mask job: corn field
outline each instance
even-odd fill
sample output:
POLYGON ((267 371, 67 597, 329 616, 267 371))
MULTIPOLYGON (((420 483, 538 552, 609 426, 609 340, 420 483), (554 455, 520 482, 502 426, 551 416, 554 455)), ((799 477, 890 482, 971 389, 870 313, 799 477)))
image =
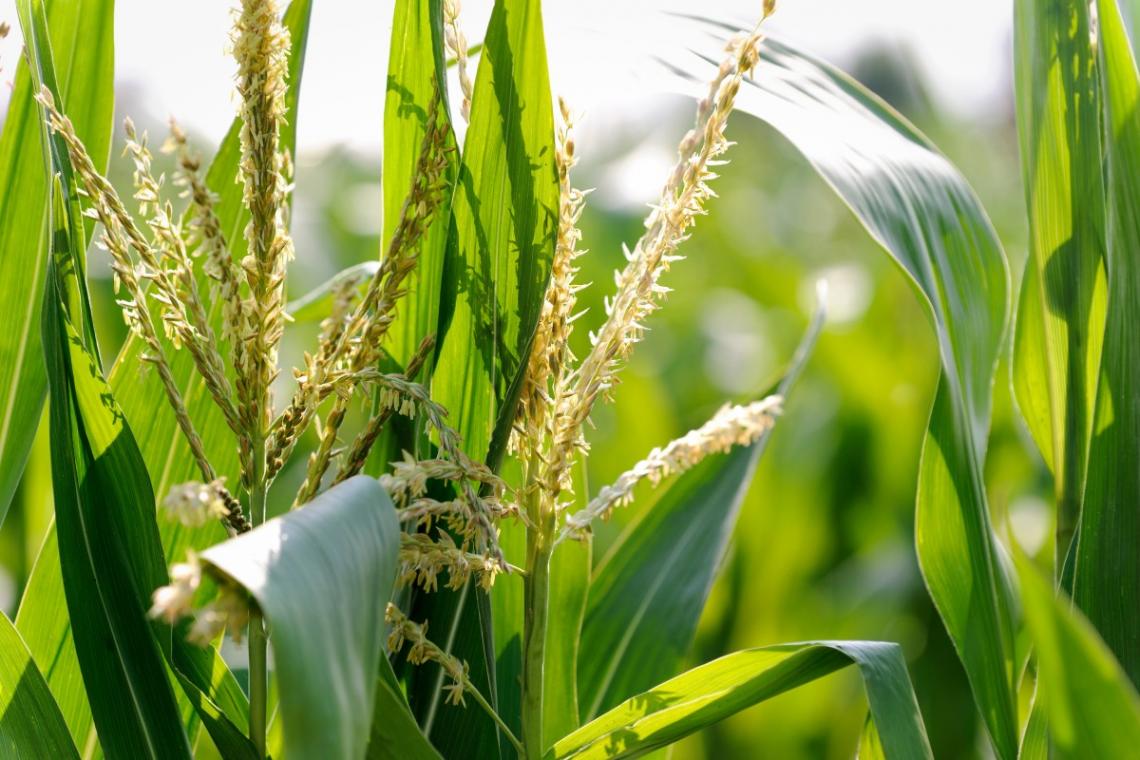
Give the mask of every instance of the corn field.
MULTIPOLYGON (((238 0, 226 38, 236 69, 235 119, 219 146, 202 145, 174 120, 156 142, 115 109, 115 0, 16 0, 23 57, 0 62, 13 82, 0 147, 0 518, 30 481, 50 482, 51 518, 13 615, 0 620, 0 758, 483 758, 533 760, 666 756, 678 742, 771 699, 847 669, 861 684, 858 739, 842 752, 862 758, 935 758, 930 703, 920 706, 905 647, 892 640, 844 640, 823 629, 794 644, 761 641, 690 667, 699 626, 729 562, 746 496, 769 441, 798 425, 796 398, 827 322, 827 282, 820 282, 798 346, 763 392, 727 399, 686 434, 628 454, 612 482, 589 482, 595 417, 622 403, 622 377, 670 302, 689 288, 687 242, 719 204, 720 175, 738 152, 732 136, 756 118, 784 137, 904 278, 936 348, 937 382, 916 461, 912 551, 929 601, 957 659, 980 730, 972 755, 999 758, 1129 758, 1140 751, 1140 78, 1130 38, 1134 6, 1114 0, 1014 0, 1014 104, 1028 237, 1025 268, 1011 267, 998 232, 963 173, 907 118, 843 71, 766 32, 777 1, 758 2, 747 26, 685 13, 664 20, 687 44, 654 50, 664 89, 690 97, 691 127, 676 134, 674 162, 613 276, 586 280, 595 248, 585 231, 592 193, 578 178, 580 116, 549 75, 542 0, 496 0, 486 29, 475 29, 457 0, 395 0, 387 77, 369 79, 384 103, 379 250, 325 282, 298 289, 289 267, 326 254, 295 241, 291 222, 306 40, 321 3, 238 0), (1042 547, 1023 548, 1006 512, 991 507, 997 484, 986 462, 996 397, 1012 396, 1028 456, 1039 457, 1050 490, 1049 537, 1042 547), (109 268, 125 339, 115 354, 96 314, 92 272, 109 268), (51 467, 30 466, 38 436, 46 436, 51 467), (284 338, 309 341, 294 367, 284 338)), ((608 429, 625 451, 634 430, 608 429)))

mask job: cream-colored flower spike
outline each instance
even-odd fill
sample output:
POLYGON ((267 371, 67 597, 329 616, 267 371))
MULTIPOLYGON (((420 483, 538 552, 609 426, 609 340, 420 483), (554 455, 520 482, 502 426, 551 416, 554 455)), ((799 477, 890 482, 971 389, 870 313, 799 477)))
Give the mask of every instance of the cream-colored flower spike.
POLYGON ((560 392, 555 415, 554 440, 547 462, 543 486, 555 496, 568 486, 569 467, 575 451, 585 447, 581 430, 599 396, 605 396, 618 383, 617 372, 645 331, 645 322, 669 290, 658 281, 671 264, 681 258, 676 252, 713 194, 709 182, 717 176, 710 169, 730 145, 723 134, 743 78, 751 72, 758 62, 761 36, 758 29, 730 43, 728 56, 709 85, 708 96, 699 102, 695 125, 680 142, 677 161, 664 186, 657 204, 645 223, 646 231, 632 251, 625 252, 628 262, 624 269, 615 273, 616 293, 606 300, 607 321, 591 337, 592 349, 560 392))
POLYGON ((157 588, 152 594, 152 606, 148 613, 149 617, 163 620, 172 625, 182 618, 190 614, 193 597, 201 582, 201 568, 195 554, 191 553, 186 563, 176 563, 170 567, 170 584, 157 588))
POLYGON ((770 397, 745 405, 725 405, 702 426, 673 441, 663 448, 654 448, 646 458, 624 473, 612 484, 601 489, 597 496, 582 510, 568 517, 557 541, 562 541, 569 537, 585 537, 594 519, 607 519, 615 507, 622 506, 631 501, 634 487, 643 480, 647 480, 656 487, 664 477, 691 469, 711 454, 725 453, 735 446, 751 445, 774 425, 776 416, 781 412, 782 399, 779 395, 770 397))
MULTIPOLYGON (((292 257, 292 243, 287 230, 287 204, 289 160, 280 149, 280 133, 286 114, 285 98, 289 33, 282 25, 276 0, 242 0, 233 33, 233 55, 238 65, 238 92, 241 98, 242 129, 240 135, 242 154, 240 167, 245 203, 251 214, 245 233, 249 251, 242 264, 251 294, 244 367, 238 367, 238 392, 243 422, 255 447, 263 446, 271 415, 270 387, 277 373, 277 350, 285 325, 284 287, 286 262, 292 257)), ((253 473, 242 473, 248 481, 253 473)), ((265 462, 254 462, 260 468, 265 462)))

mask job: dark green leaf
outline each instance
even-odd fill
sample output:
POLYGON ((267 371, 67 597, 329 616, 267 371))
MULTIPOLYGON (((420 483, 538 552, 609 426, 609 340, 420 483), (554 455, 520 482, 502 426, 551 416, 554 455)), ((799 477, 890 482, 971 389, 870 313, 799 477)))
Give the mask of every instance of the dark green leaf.
MULTIPOLYGON (((9 319, 0 335, 0 524, 4 518, 26 462, 41 415, 47 384, 40 338, 40 302, 43 293, 49 246, 46 237, 48 185, 42 146, 39 109, 33 98, 36 93, 25 61, 19 61, 0 143, 0 252, 0 297, 9 319)), ((114 69, 113 0, 55 0, 46 4, 51 44, 58 69, 58 87, 65 95, 59 100, 98 167, 106 164, 111 138, 114 69)))
POLYGON ((424 736, 410 711, 408 704, 387 658, 381 657, 380 662, 371 732, 366 756, 367 760, 437 760, 441 757, 424 736))
POLYGON ((378 672, 385 645, 384 602, 390 596, 396 572, 400 530, 394 507, 375 479, 358 475, 328 490, 303 507, 202 552, 204 563, 248 589, 270 625, 287 757, 355 758, 363 755, 369 740, 378 672))

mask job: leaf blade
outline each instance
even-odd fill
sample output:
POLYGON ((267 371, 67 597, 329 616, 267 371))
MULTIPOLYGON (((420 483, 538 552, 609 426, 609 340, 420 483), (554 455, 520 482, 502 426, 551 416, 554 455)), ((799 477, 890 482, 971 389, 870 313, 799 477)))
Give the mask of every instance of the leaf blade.
POLYGON ((389 598, 396 574, 400 530, 394 507, 379 483, 366 476, 356 476, 324 492, 304 508, 265 522, 254 530, 202 551, 201 560, 249 590, 271 625, 286 751, 300 757, 360 757, 369 741, 379 664, 386 636, 382 600, 389 598))
POLYGON ((881 743, 890 757, 933 758, 899 646, 879 642, 807 642, 739 651, 698 667, 631 698, 554 744, 545 756, 546 760, 635 757, 668 744, 762 701, 855 663, 862 674, 881 743))

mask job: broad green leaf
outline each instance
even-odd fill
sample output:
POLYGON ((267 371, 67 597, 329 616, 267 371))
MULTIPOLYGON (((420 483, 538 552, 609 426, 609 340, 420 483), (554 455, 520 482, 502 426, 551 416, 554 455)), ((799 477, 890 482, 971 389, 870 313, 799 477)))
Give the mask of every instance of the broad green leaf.
POLYGON ((1140 533, 1140 392, 1140 353, 1137 349, 1137 329, 1140 324, 1140 123, 1140 77, 1115 3, 1098 2, 1099 58, 1105 144, 1108 233, 1107 260, 1107 313, 1101 371, 1076 559, 1073 597, 1119 660, 1134 684, 1140 682, 1140 558, 1135 539, 1140 533))
POLYGON ((17 760, 21 758, 49 757, 61 760, 78 759, 78 754, 60 710, 25 644, 10 620, 0 613, 0 756, 17 760))
MULTIPOLYGON (((1009 289, 1006 259, 989 220, 967 181, 922 134, 877 97, 833 67, 771 39, 764 44, 754 78, 743 85, 736 106, 771 124, 798 148, 911 280, 931 321, 939 348, 942 372, 923 448, 917 499, 916 544, 924 580, 959 655, 999 757, 1008 760, 1016 755, 1018 730, 1014 684, 1015 600, 990 520, 982 475, 991 413, 991 390, 1008 314, 1009 289)), ((709 55, 666 56, 673 69, 707 79, 720 57, 719 48, 731 28, 683 16, 693 39, 712 31, 709 55)))
MULTIPOLYGON (((581 717, 586 720, 676 673, 688 651, 713 584, 723 565, 740 509, 757 464, 769 440, 771 430, 750 446, 737 448, 725 455, 711 457, 678 478, 660 499, 627 526, 591 578, 581 644, 581 650, 591 654, 577 662, 581 717)), ((823 325, 824 313, 821 303, 785 375, 773 392, 786 396, 801 373, 823 325)))
MULTIPOLYGON (((74 176, 60 137, 49 133, 45 123, 42 128, 49 151, 52 188, 48 226, 51 241, 41 322, 43 347, 51 402, 49 422, 53 488, 64 592, 83 681, 103 748, 110 755, 128 757, 189 757, 189 746, 161 652, 146 621, 145 610, 151 592, 167 580, 154 518, 154 502, 146 472, 133 438, 102 374, 84 279, 85 234, 74 176)), ((34 81, 59 98, 44 6, 37 0, 24 0, 18 7, 34 81)))
MULTIPOLYGON (((16 624, 54 692, 81 752, 86 756, 98 745, 83 689, 65 605, 57 542, 53 528, 37 558, 19 607, 16 624)), ((175 484, 200 478, 155 373, 141 371, 142 341, 130 336, 111 371, 109 381, 134 434, 151 477, 155 493, 163 496, 175 484)), ((232 484, 237 482, 236 443, 185 351, 168 351, 172 369, 212 463, 232 484)), ((240 257, 244 250, 243 230, 248 218, 242 200, 242 186, 234 181, 238 174, 240 121, 235 120, 210 166, 206 181, 219 198, 217 209, 234 256, 240 257)), ((281 141, 289 147, 295 143, 298 95, 312 0, 293 0, 284 17, 292 38, 287 99, 289 117, 281 141)), ((217 523, 191 530, 177 522, 164 520, 159 528, 167 559, 182 561, 188 548, 203 548, 223 539, 226 533, 217 523)), ((210 310, 215 329, 220 325, 220 307, 210 310)), ((199 283, 205 292, 207 286, 204 279, 199 283)))
POLYGON ((370 739, 365 757, 369 760, 439 760, 440 756, 423 734, 410 710, 404 694, 387 658, 381 656, 380 661, 370 739))
MULTIPOLYGON (((4 518, 25 465, 38 426, 47 385, 40 338, 40 303, 43 294, 48 253, 47 212, 48 185, 41 139, 39 108, 33 99, 35 91, 26 61, 19 62, 0 141, 0 248, 0 297, 9 319, 0 335, 0 524, 4 518)), ((114 69, 113 0, 53 0, 46 4, 51 43, 57 65, 61 104, 73 121, 77 134, 84 140, 97 167, 106 164, 111 139, 114 69)))
POLYGON ((864 681, 872 715, 886 758, 933 758, 900 647, 895 644, 880 642, 807 642, 739 651, 700 666, 631 698, 557 742, 545 755, 546 760, 636 757, 665 746, 751 706, 855 663, 864 681))
POLYGON ((1134 756, 1140 744, 1140 698, 1125 672, 1089 622, 1074 608, 1065 596, 1055 597, 1052 585, 1024 557, 1018 556, 1017 562, 1027 623, 1035 646, 1038 676, 1037 697, 1042 703, 1052 741, 1052 756, 1066 758, 1120 758, 1134 756))
POLYGON ((453 226, 444 285, 446 291, 455 293, 454 303, 441 306, 439 367, 433 382, 433 395, 448 410, 470 456, 496 463, 504 448, 517 401, 520 375, 525 366, 550 272, 557 226, 559 194, 554 163, 554 126, 540 3, 536 0, 496 0, 489 24, 474 86, 471 114, 453 204, 453 226))
MULTIPOLYGON (((412 185, 416 160, 425 134, 430 102, 437 91, 441 96, 442 118, 448 119, 446 81, 443 51, 442 3, 413 0, 398 0, 395 5, 386 89, 383 132, 383 227, 381 242, 386 246, 393 236, 412 185)), ((406 365, 423 337, 435 332, 438 325, 442 280, 451 212, 451 197, 447 195, 419 249, 417 264, 385 346, 400 365, 406 365)), ((448 176, 453 182, 457 171, 457 161, 453 161, 448 176)), ((449 129, 449 147, 457 154, 454 135, 449 129)), ((433 367, 431 361, 426 365, 424 377, 430 377, 433 367)))
MULTIPOLYGON (((443 281, 445 300, 440 306, 438 362, 432 385, 433 397, 448 409, 468 455, 497 469, 505 447, 549 274, 556 236, 559 193, 554 163, 554 128, 540 2, 536 0, 497 0, 491 16, 474 85, 470 123, 467 129, 454 197, 443 281)), ((426 600, 435 632, 444 631, 478 660, 466 656, 480 688, 488 688, 491 701, 496 704, 493 638, 489 599, 479 591, 468 588, 461 592, 430 595, 444 598, 426 600)), ((447 757, 453 753, 490 752, 488 736, 497 736, 493 722, 471 710, 440 707, 439 680, 429 668, 413 676, 421 686, 409 690, 412 707, 437 748, 447 757), (465 745, 459 737, 473 735, 461 727, 479 724, 479 739, 465 745)), ((418 618, 427 608, 422 606, 414 612, 418 618)))
POLYGON ((271 630, 286 758, 351 758, 363 756, 369 740, 379 665, 385 646, 384 602, 390 596, 396 573, 400 528, 393 505, 376 480, 358 475, 324 492, 304 508, 266 522, 259 527, 201 552, 203 562, 247 589, 265 615, 271 630))
MULTIPOLYGON (((80 667, 102 746, 109 755, 129 757, 189 757, 189 747, 161 653, 146 621, 146 603, 152 591, 166 581, 149 482, 139 452, 100 370, 95 354, 71 317, 79 287, 68 230, 56 226, 42 326, 49 382, 53 485, 64 590, 80 667)), ((61 191, 54 210, 63 212, 61 191)))
POLYGON ((1030 253, 1019 301, 1013 367, 1015 392, 1024 417, 1054 475, 1057 522, 1056 568, 1058 576, 1077 525, 1087 464, 1104 326, 1104 190, 1102 178, 1095 52, 1091 49, 1088 3, 1081 0, 1017 0, 1015 14, 1018 120, 1024 186, 1029 217, 1030 253))
MULTIPOLYGON (((470 582, 457 592, 445 591, 431 593, 413 594, 412 619, 431 622, 430 636, 436 644, 468 664, 472 682, 494 707, 498 703, 490 598, 470 582)), ((470 757, 488 758, 499 757, 500 746, 507 746, 493 721, 477 706, 459 707, 445 704, 441 693, 445 678, 437 665, 424 665, 409 669, 408 696, 413 712, 423 731, 443 757, 459 759, 470 757)))

